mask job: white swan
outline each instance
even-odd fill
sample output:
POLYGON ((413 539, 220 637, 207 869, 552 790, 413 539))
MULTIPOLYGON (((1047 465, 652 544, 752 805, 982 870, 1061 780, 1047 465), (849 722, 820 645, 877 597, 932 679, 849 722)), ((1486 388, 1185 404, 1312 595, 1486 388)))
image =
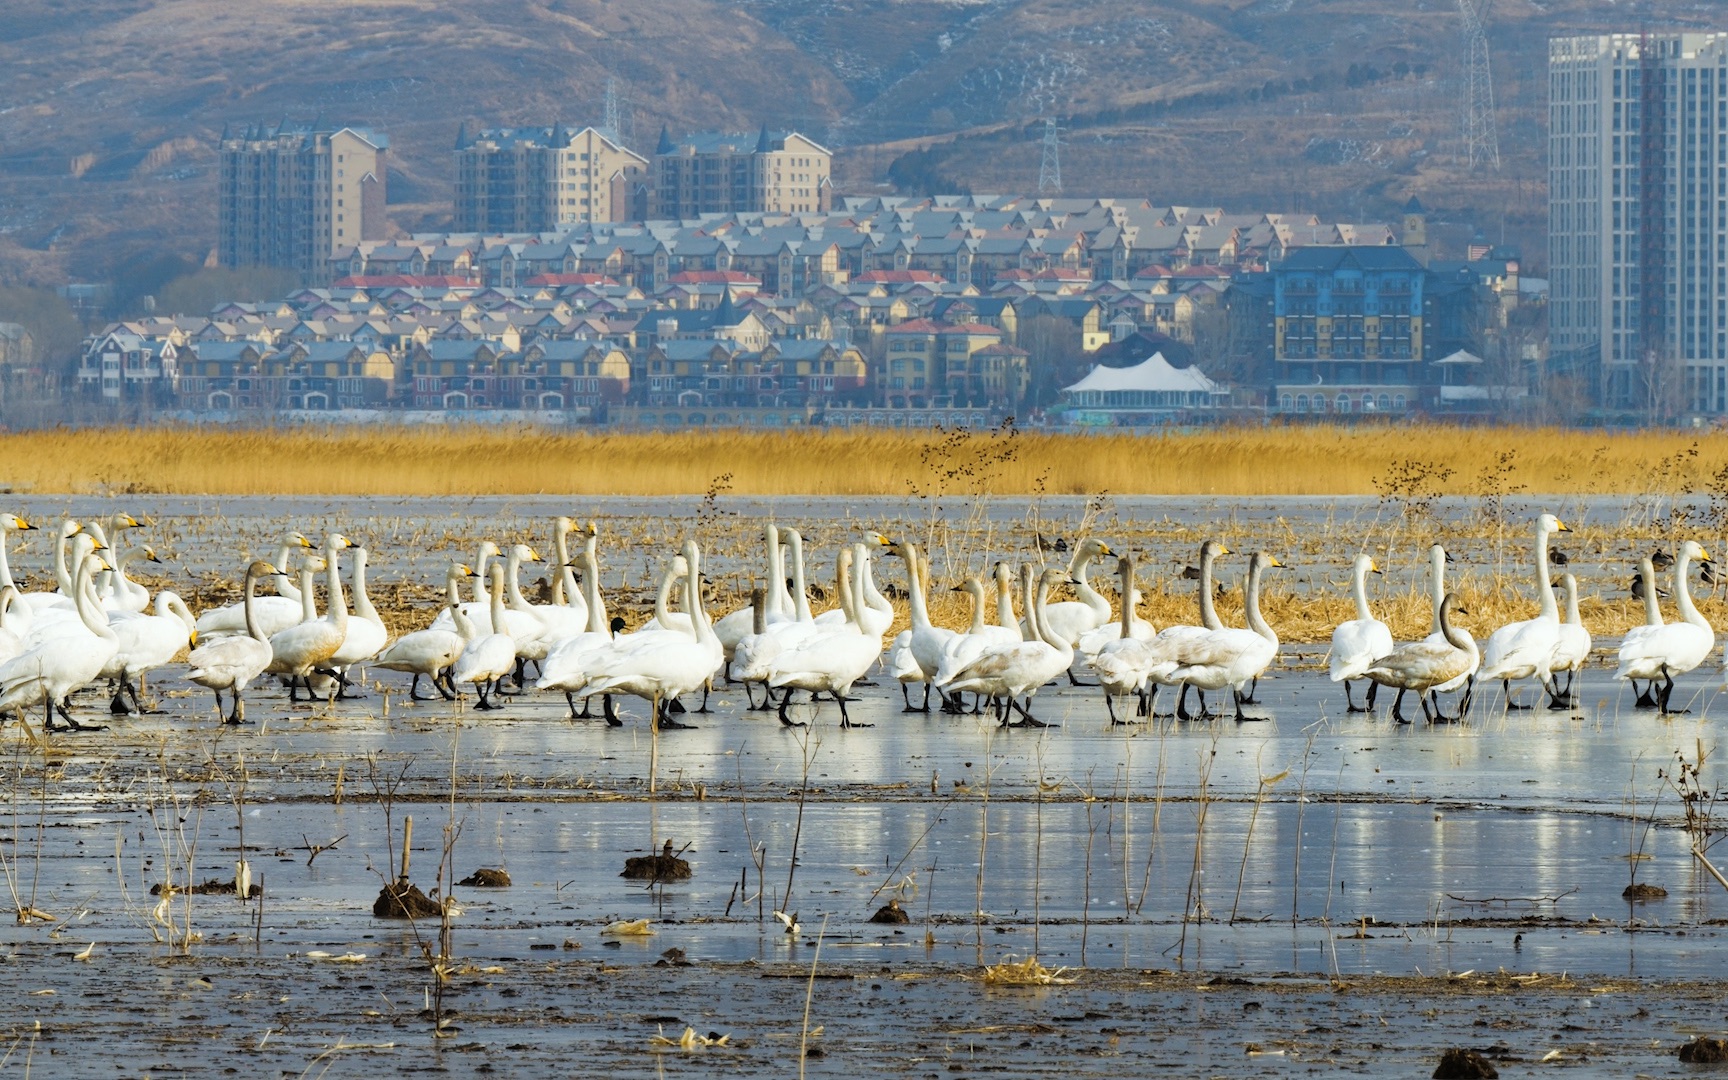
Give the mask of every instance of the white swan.
MULTIPOLYGON (((1429 644, 1442 648, 1449 646, 1451 640, 1446 633, 1441 616, 1444 598, 1446 594, 1445 583, 1446 566, 1453 561, 1452 556, 1437 542, 1430 549, 1431 591, 1433 630, 1424 640, 1429 644)), ((1435 693, 1448 693, 1468 687, 1467 697, 1473 694, 1474 680, 1480 665, 1480 651, 1469 631, 1462 627, 1454 627, 1453 635, 1471 639, 1472 645, 1469 654, 1471 661, 1469 668, 1452 678, 1432 688, 1435 693)), ((1464 703, 1460 704, 1460 716, 1464 709, 1464 703)))
MULTIPOLYGON (((856 622, 868 633, 880 637, 889 629, 895 619, 895 611, 891 603, 874 584, 871 562, 867 559, 863 562, 862 590, 863 604, 859 607, 852 598, 850 590, 841 587, 838 596, 840 607, 815 616, 813 621, 820 626, 856 622)), ((881 533, 872 531, 866 534, 869 547, 879 548, 890 553, 895 546, 894 542, 881 533)), ((927 555, 921 565, 921 575, 927 582, 930 564, 927 555)), ((840 552, 857 551, 855 545, 851 550, 843 546, 840 552)))
POLYGON ((627 694, 651 703, 651 726, 673 728, 688 726, 671 720, 667 707, 669 701, 703 686, 719 669, 725 653, 703 609, 700 586, 700 553, 694 541, 686 541, 683 548, 685 605, 693 620, 694 636, 672 633, 658 634, 655 640, 627 650, 602 649, 593 666, 602 673, 587 684, 584 696, 599 694, 627 694))
POLYGON ((1028 564, 1022 571, 1028 593, 1027 612, 1028 628, 1037 637, 1017 643, 989 647, 939 689, 951 692, 968 691, 997 699, 998 721, 1008 727, 1013 712, 1018 711, 1022 717, 1014 726, 1047 726, 1030 714, 1030 699, 1044 684, 1067 670, 1073 659, 1072 644, 1044 621, 1049 593, 1053 585, 1067 579, 1067 571, 1052 567, 1045 570, 1034 586, 1030 579, 1032 570, 1028 564), (1018 700, 1022 695, 1028 699, 1024 705, 1018 700))
MULTIPOLYGON (((842 727, 852 727, 846 705, 851 686, 877 663, 882 653, 881 630, 873 628, 880 624, 864 620, 822 629, 820 634, 797 647, 779 653, 770 662, 769 687, 786 690, 779 703, 778 714, 782 724, 792 725, 787 713, 792 691, 802 689, 813 695, 827 692, 839 703, 842 727)), ((869 556, 864 544, 853 544, 851 580, 848 584, 854 614, 862 616, 868 608, 863 583, 868 572, 869 556)), ((908 556, 909 567, 916 559, 915 553, 908 556)))
MULTIPOLYGON (((959 636, 954 630, 934 625, 929 619, 925 570, 920 550, 915 543, 904 542, 891 549, 902 556, 907 573, 912 655, 924 673, 926 692, 921 711, 929 712, 929 690, 939 671, 947 649, 959 636)), ((862 597, 861 588, 855 595, 862 597)))
MULTIPOLYGON (((268 638, 253 612, 246 635, 222 637, 198 647, 188 655, 188 680, 212 690, 215 695, 218 714, 222 713, 222 690, 229 690, 233 706, 224 721, 235 726, 245 722, 242 694, 247 685, 267 668, 274 655, 268 638)), ((261 560, 249 565, 245 574, 242 613, 246 614, 254 602, 257 583, 260 578, 279 575, 278 568, 261 560)))
MULTIPOLYGON (((254 596, 253 606, 255 622, 267 637, 302 620, 303 600, 288 571, 289 559, 294 551, 314 548, 312 542, 299 532, 291 532, 282 537, 272 565, 279 596, 254 596)), ((249 634, 243 602, 203 611, 198 617, 196 626, 201 638, 210 639, 233 635, 249 634)))
POLYGON ((1126 554, 1118 560, 1122 595, 1131 599, 1123 604, 1115 637, 1097 646, 1086 662, 1097 675, 1106 700, 1107 711, 1113 724, 1120 723, 1114 711, 1114 698, 1132 693, 1140 698, 1136 714, 1144 716, 1150 710, 1146 689, 1158 657, 1151 644, 1155 637, 1149 624, 1138 618, 1132 598, 1136 596, 1134 559, 1126 554))
MULTIPOLYGON (((1011 629, 985 622, 986 590, 980 579, 973 575, 953 591, 967 592, 972 602, 972 616, 968 628, 950 639, 944 650, 941 662, 931 681, 940 684, 947 681, 989 647, 995 645, 1011 645, 1024 640, 1018 627, 1011 629)), ((959 706, 945 703, 945 711, 959 706)), ((1007 574, 1004 566, 1001 572, 1007 574)))
POLYGON ((1380 574, 1380 570, 1370 556, 1360 553, 1353 562, 1352 593, 1356 609, 1356 618, 1340 624, 1333 633, 1329 665, 1330 680, 1335 683, 1342 682, 1346 693, 1348 712, 1373 712, 1379 684, 1370 680, 1365 706, 1355 706, 1350 691, 1350 680, 1361 679, 1374 661, 1391 653, 1396 646, 1388 625, 1372 616, 1366 593, 1366 578, 1369 573, 1380 574))
MULTIPOLYGON (((327 665, 345 640, 349 618, 338 565, 338 552, 351 544, 339 533, 327 534, 321 553, 328 585, 328 613, 325 617, 308 619, 271 636, 273 659, 266 671, 285 676, 289 679, 290 703, 298 702, 298 687, 305 685, 310 700, 312 693, 310 677, 314 670, 323 675, 334 676, 327 665)), ((308 587, 302 600, 309 608, 313 600, 308 587)))
MULTIPOLYGON (((473 684, 478 696, 477 709, 487 711, 503 708, 490 699, 496 694, 504 676, 515 671, 519 647, 508 629, 510 625, 504 599, 506 568, 494 562, 489 568, 490 615, 488 622, 493 629, 489 632, 481 631, 466 644, 453 667, 451 682, 473 684)), ((459 606, 452 611, 463 611, 459 606)))
MULTIPOLYGON (((1071 583, 1077 600, 1049 604, 1044 615, 1050 631, 1076 646, 1085 633, 1111 623, 1113 614, 1110 602, 1090 586, 1087 576, 1091 563, 1099 557, 1114 557, 1112 549, 1103 541, 1090 537, 1080 542, 1073 554, 1063 579, 1071 583)), ((1078 685, 1070 670, 1069 677, 1071 685, 1078 685)))
POLYGON ((374 658, 389 641, 389 632, 369 597, 367 585, 368 548, 362 544, 354 547, 353 578, 353 612, 347 623, 344 641, 327 663, 338 674, 337 698, 342 699, 350 698, 348 673, 351 668, 374 658))
POLYGON ((1180 686, 1181 690, 1175 715, 1184 719, 1188 718, 1185 704, 1189 685, 1171 676, 1180 664, 1181 651, 1184 646, 1224 627, 1216 612, 1213 578, 1217 558, 1232 553, 1221 541, 1207 540, 1201 546, 1199 557, 1197 602, 1199 625, 1179 624, 1169 626, 1155 635, 1150 645, 1154 654, 1149 672, 1148 695, 1148 709, 1152 707, 1158 685, 1180 686))
POLYGON ((1464 719, 1471 700, 1472 675, 1480 663, 1479 650, 1472 636, 1451 624, 1448 613, 1456 608, 1456 597, 1449 593, 1442 596, 1437 609, 1440 640, 1426 639, 1401 646, 1375 663, 1364 674, 1375 682, 1399 690, 1392 711, 1393 719, 1399 723, 1409 723, 1401 714, 1401 703, 1406 691, 1416 691, 1426 719, 1431 723, 1464 719), (1440 689, 1461 681, 1468 684, 1455 718, 1446 717, 1440 707, 1437 695, 1440 689))
MULTIPOLYGON (((579 556, 580 584, 586 594, 585 605, 590 620, 582 633, 563 638, 554 645, 541 665, 537 688, 563 691, 573 719, 588 718, 587 699, 582 713, 576 712, 574 694, 586 686, 593 674, 589 667, 593 654, 615 642, 617 633, 623 627, 623 619, 609 618, 599 586, 599 572, 596 552, 589 550, 579 556)), ((665 604, 665 592, 677 578, 669 574, 658 603, 665 604)), ((609 708, 605 719, 614 727, 622 723, 609 708)))
MULTIPOLYGON (((770 584, 766 590, 762 614, 769 623, 782 621, 790 616, 787 611, 779 602, 785 593, 783 584, 775 587, 774 582, 783 581, 785 573, 779 531, 776 525, 771 521, 764 525, 767 579, 770 584)), ((713 631, 722 644, 727 660, 734 660, 734 649, 743 638, 754 633, 756 611, 752 604, 726 614, 714 623, 713 631)))
MULTIPOLYGON (((1633 597, 1642 599, 1645 610, 1645 622, 1628 630, 1622 641, 1622 649, 1629 642, 1665 624, 1660 607, 1660 599, 1666 594, 1658 587, 1644 587, 1641 582, 1656 582, 1653 559, 1648 554, 1640 559, 1641 572, 1633 579, 1633 597)), ((1656 684, 1651 679, 1641 690, 1635 680, 1631 683, 1638 692, 1634 704, 1635 708, 1655 708, 1653 693, 1656 684)))
MULTIPOLYGON (((472 624, 464 616, 456 620, 458 630, 424 629, 405 634, 382 650, 373 662, 373 667, 413 674, 409 700, 432 700, 418 695, 418 681, 423 676, 429 678, 440 695, 447 700, 455 699, 455 688, 446 686, 451 669, 468 642, 459 629, 465 623, 472 631, 472 624)), ((461 581, 475 573, 467 564, 453 564, 446 575, 447 609, 459 612, 461 603, 459 590, 461 581)))
POLYGON ((1172 679, 1206 692, 1231 687, 1236 721, 1252 719, 1242 712, 1242 687, 1262 674, 1277 657, 1279 638, 1262 616, 1258 601, 1264 571, 1284 565, 1268 553, 1258 552, 1251 559, 1244 588, 1247 629, 1227 628, 1211 632, 1186 644, 1179 651, 1179 665, 1169 674, 1172 679))
POLYGON ((184 649, 197 647, 197 635, 193 616, 180 597, 172 591, 165 590, 157 595, 153 613, 110 613, 109 618, 116 637, 116 650, 97 678, 115 681, 116 687, 109 710, 117 715, 128 712, 127 697, 131 708, 141 714, 145 712, 134 681, 146 673, 169 663, 184 649))
POLYGON ((139 560, 158 564, 162 561, 150 545, 127 548, 114 563, 114 570, 104 575, 107 580, 104 587, 98 588, 105 610, 141 613, 150 606, 150 593, 148 588, 133 581, 127 576, 127 569, 139 560))
POLYGON ((772 632, 767 617, 772 595, 772 589, 756 586, 752 591, 753 631, 738 639, 733 648, 726 672, 728 680, 744 684, 750 711, 772 708, 772 690, 766 683, 773 672, 772 662, 785 650, 785 640, 772 632), (764 701, 759 707, 755 701, 751 687, 760 682, 765 688, 764 701))
POLYGON ((8 550, 11 534, 15 532, 36 531, 37 527, 21 516, 14 514, 2 514, 0 518, 0 588, 10 587, 21 593, 12 575, 8 559, 8 550))
POLYGON ((1579 611, 1577 580, 1573 574, 1565 573, 1561 581, 1566 600, 1565 618, 1560 627, 1560 639, 1551 669, 1550 709, 1575 708, 1579 701, 1573 686, 1576 676, 1588 659, 1593 643, 1590 633, 1582 623, 1579 611), (1563 691, 1558 688, 1557 673, 1566 671, 1568 681, 1563 691))
POLYGON ((1507 709, 1528 708, 1515 702, 1510 696, 1510 680, 1536 678, 1546 689, 1550 679, 1550 672, 1560 640, 1560 621, 1552 586, 1549 559, 1549 538, 1556 532, 1569 531, 1554 515, 1544 513, 1538 517, 1535 526, 1535 575, 1540 611, 1534 619, 1511 623, 1496 629, 1483 644, 1478 679, 1501 681, 1507 709))
POLYGON ((61 523, 56 542, 54 568, 56 588, 46 591, 36 590, 21 593, 23 600, 38 612, 45 607, 60 606, 72 607, 74 602, 73 571, 81 562, 84 554, 99 549, 95 540, 86 533, 81 523, 68 519, 61 523), (79 537, 84 538, 74 546, 74 540, 79 537))
POLYGON ((1026 640, 1024 626, 1014 613, 1012 595, 1013 573, 1005 561, 998 561, 993 572, 996 588, 996 616, 995 625, 1011 633, 1020 640, 1026 640))
MULTIPOLYGON (((489 585, 490 577, 489 571, 491 560, 503 554, 496 543, 490 540, 483 540, 478 546, 476 558, 472 565, 475 573, 472 585, 472 600, 461 605, 460 609, 472 622, 479 633, 490 633, 492 629, 489 585)), ((452 608, 444 607, 433 620, 432 628, 456 631, 452 608)))
POLYGON ((70 730, 100 730, 77 721, 69 712, 68 696, 93 681, 112 656, 118 642, 93 594, 92 577, 107 564, 97 555, 87 555, 79 562, 70 593, 85 633, 60 636, 44 641, 0 666, 0 714, 12 714, 23 720, 23 711, 39 703, 44 706, 44 729, 54 731, 53 716, 57 711, 70 730))
POLYGON ((1663 715, 1670 715, 1669 701, 1673 688, 1674 676, 1688 672, 1702 663, 1714 648, 1714 630, 1697 610, 1690 595, 1688 572, 1691 561, 1708 561, 1708 555, 1696 541, 1688 540, 1680 545, 1673 565, 1675 598, 1681 621, 1647 628, 1644 633, 1627 635, 1620 648, 1615 678, 1662 680, 1654 692, 1655 705, 1663 715))

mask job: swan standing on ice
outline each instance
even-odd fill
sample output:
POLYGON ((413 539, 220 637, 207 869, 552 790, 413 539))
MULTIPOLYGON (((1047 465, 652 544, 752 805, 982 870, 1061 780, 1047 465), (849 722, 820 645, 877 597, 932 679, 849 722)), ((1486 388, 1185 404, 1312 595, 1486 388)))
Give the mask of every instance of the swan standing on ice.
POLYGON ((1578 707, 1578 697, 1574 690, 1574 682, 1577 672, 1581 670, 1588 658, 1593 644, 1590 633, 1582 623, 1579 611, 1577 580, 1573 574, 1567 573, 1562 576, 1561 582, 1566 601, 1565 619, 1560 626, 1560 641, 1554 655, 1550 678, 1550 708, 1557 710, 1578 707), (1568 679, 1564 692, 1558 689, 1557 674, 1565 670, 1568 679))
POLYGON ((269 639, 258 622, 254 605, 257 582, 260 578, 276 576, 281 571, 267 562, 256 561, 249 565, 245 574, 242 613, 246 620, 247 634, 221 637, 194 649, 187 658, 190 668, 187 679, 212 690, 215 695, 218 714, 222 713, 222 690, 229 690, 233 706, 225 719, 226 724, 237 725, 245 723, 242 693, 246 686, 270 664, 273 654, 269 639))
POLYGON ((1031 640, 989 647, 939 689, 949 692, 967 691, 996 699, 998 721, 1004 726, 1049 726, 1030 714, 1030 698, 1047 682, 1066 671, 1074 658, 1072 644, 1045 621, 1048 596, 1054 584, 1068 579, 1066 570, 1047 568, 1033 586, 1030 565, 1021 571, 1026 589, 1028 630, 1035 635, 1031 640), (1022 717, 1017 723, 1009 724, 1015 711, 1022 717), (1026 704, 1017 700, 1024 695, 1026 704))
POLYGON ((1379 660, 1364 673, 1368 678, 1398 690, 1392 711, 1393 719, 1401 724, 1408 723, 1401 713, 1401 705, 1405 692, 1415 690, 1429 723, 1464 720, 1471 700, 1472 676, 1481 659, 1473 636, 1451 624, 1448 613, 1457 607, 1456 597, 1449 593, 1443 596, 1437 609, 1441 640, 1437 643, 1431 638, 1403 645, 1379 660), (1466 681, 1466 688, 1456 717, 1446 717, 1440 707, 1437 694, 1440 689, 1461 679, 1466 681))
MULTIPOLYGON (((435 690, 446 700, 455 700, 456 693, 450 678, 451 669, 468 642, 459 629, 465 623, 472 631, 472 625, 464 616, 456 620, 458 631, 429 628, 405 634, 380 652, 372 666, 388 670, 411 673, 410 701, 433 700, 417 695, 418 682, 422 676, 429 678, 435 690)), ((459 587, 462 580, 475 575, 467 564, 453 564, 446 576, 447 610, 459 613, 460 603, 459 587)))
POLYGON ((94 680, 118 648, 115 635, 94 596, 92 578, 107 565, 101 557, 93 554, 82 557, 71 585, 71 597, 84 632, 55 635, 0 666, 0 715, 9 714, 23 719, 23 710, 41 703, 44 707, 44 729, 54 731, 53 716, 57 712, 71 730, 101 730, 99 726, 82 724, 70 715, 68 697, 94 680))
POLYGON ((1695 541, 1687 540, 1680 546, 1673 564, 1675 596, 1681 622, 1636 629, 1623 639, 1615 678, 1661 680, 1654 692, 1655 705, 1663 715, 1672 715, 1669 703, 1675 676, 1688 672, 1702 663, 1714 648, 1713 628, 1697 610, 1690 595, 1688 569, 1691 562, 1709 560, 1705 550, 1695 541))
POLYGON ((1226 628, 1211 632, 1184 645, 1178 651, 1178 666, 1170 673, 1170 678, 1204 691, 1231 687, 1236 721, 1253 719, 1244 714, 1241 707, 1245 700, 1242 688, 1252 680, 1257 680, 1277 657, 1279 638, 1262 616, 1258 599, 1265 570, 1283 566, 1280 561, 1265 552, 1257 552, 1251 559, 1244 588, 1247 629, 1226 628))
POLYGON ((1511 679, 1535 678, 1548 690, 1555 653, 1560 643, 1560 622, 1551 579, 1549 556, 1549 539, 1555 532, 1570 531, 1553 514, 1539 515, 1535 527, 1535 554, 1536 586, 1540 609, 1536 618, 1505 625, 1494 631, 1482 646, 1482 663, 1477 675, 1481 680, 1501 680, 1507 709, 1517 710, 1529 708, 1514 701, 1509 688, 1511 679))
MULTIPOLYGON (((505 602, 505 567, 494 562, 489 568, 490 624, 494 629, 469 640, 455 663, 451 677, 452 683, 469 683, 474 685, 479 699, 476 708, 485 712, 503 707, 491 701, 497 694, 504 676, 517 670, 518 645, 507 629, 505 602)), ((450 609, 466 618, 467 614, 460 606, 450 609)))
POLYGON ((1395 646, 1389 627, 1371 614, 1366 594, 1366 578, 1369 573, 1382 573, 1369 555, 1359 554, 1353 563, 1352 592, 1356 608, 1356 618, 1340 624, 1334 631, 1329 666, 1330 680, 1335 683, 1342 682, 1346 693, 1348 712, 1373 712, 1378 684, 1370 679, 1365 705, 1359 708, 1351 698, 1350 680, 1361 679, 1369 666, 1376 660, 1391 653, 1395 646))

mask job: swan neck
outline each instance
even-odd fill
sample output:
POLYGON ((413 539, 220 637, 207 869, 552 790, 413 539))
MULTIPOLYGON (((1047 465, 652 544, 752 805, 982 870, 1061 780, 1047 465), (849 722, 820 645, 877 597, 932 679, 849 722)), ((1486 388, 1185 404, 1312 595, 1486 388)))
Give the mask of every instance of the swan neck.
POLYGON ((59 590, 64 594, 69 594, 73 592, 75 586, 67 562, 67 549, 71 539, 63 528, 60 533, 55 552, 55 572, 59 590))
POLYGON ((268 641, 257 621, 254 599, 256 593, 257 575, 249 570, 245 578, 243 598, 243 614, 248 635, 255 640, 268 641))
POLYGON ((792 554, 792 571, 794 594, 792 598, 796 620, 809 623, 813 619, 808 602, 802 537, 800 533, 793 531, 790 545, 792 554))
POLYGON ((858 614, 851 582, 853 556, 850 549, 843 548, 837 557, 836 570, 836 594, 847 623, 858 623, 858 614))
POLYGON ((1692 600, 1688 583, 1690 560, 1690 554, 1683 549, 1676 559, 1674 566, 1675 588, 1677 607, 1684 621, 1707 630, 1711 629, 1710 625, 1698 611, 1692 600))
POLYGON ((1645 623, 1650 626, 1658 626, 1663 624, 1659 597, 1657 593, 1655 572, 1651 562, 1647 557, 1641 565, 1644 588, 1645 623))
POLYGON ((1540 606, 1540 617, 1558 621, 1558 608, 1553 592, 1549 558, 1550 534, 1544 527, 1538 530, 1538 538, 1536 548, 1536 561, 1538 594, 1540 606))
POLYGON ((686 606, 689 612, 696 640, 703 645, 708 645, 716 642, 704 607, 701 591, 700 558, 699 553, 693 546, 687 555, 690 571, 686 580, 686 606))
POLYGON ((353 584, 354 592, 354 612, 366 620, 382 625, 382 621, 369 597, 367 586, 367 557, 365 548, 361 548, 356 553, 353 584))
POLYGON ((302 609, 302 621, 311 621, 317 618, 317 614, 313 582, 314 578, 313 571, 308 567, 303 565, 300 575, 301 579, 300 590, 302 609))
POLYGON ((1199 606, 1201 625, 1208 630, 1218 630, 1223 628, 1215 609, 1213 579, 1214 563, 1217 555, 1208 552, 1203 554, 1201 562, 1199 588, 1199 606))
POLYGON ((574 571, 569 567, 570 559, 567 529, 562 524, 555 528, 554 548, 557 559, 558 571, 552 575, 553 591, 553 603, 558 606, 567 606, 568 598, 576 593, 574 571))
POLYGON ((16 589, 16 584, 10 569, 7 548, 7 540, 10 534, 10 529, 0 530, 0 588, 10 587, 16 589))
POLYGON ((327 606, 332 624, 345 633, 348 620, 347 604, 338 566, 338 550, 333 548, 326 552, 329 595, 327 606))
POLYGON ((608 633, 609 619, 600 591, 597 559, 593 553, 585 551, 583 557, 584 576, 582 586, 587 602, 589 614, 588 628, 590 632, 608 633))
POLYGON ((967 584, 967 591, 973 602, 972 618, 970 623, 968 632, 975 635, 983 633, 985 629, 985 595, 982 584, 970 579, 967 584))
POLYGON ((1033 607, 1036 613, 1036 628, 1039 639, 1060 652, 1072 653, 1072 644, 1056 633, 1049 624, 1046 617, 1046 609, 1050 587, 1049 580, 1041 579, 1036 590, 1033 607))
POLYGON ((490 599, 488 574, 491 557, 490 551, 483 545, 478 554, 475 567, 476 573, 472 587, 474 603, 487 604, 490 599))
POLYGON ((791 607, 791 599, 787 592, 784 551, 780 541, 777 527, 769 524, 766 534, 768 549, 768 570, 769 578, 766 601, 770 613, 790 618, 796 616, 791 607))
POLYGON ((869 580, 870 556, 859 544, 854 551, 853 581, 854 601, 854 620, 860 633, 866 633, 862 614, 868 606, 868 598, 866 585, 869 580))
POLYGON ((93 585, 93 573, 95 562, 87 557, 80 566, 78 577, 74 584, 74 602, 77 612, 87 629, 97 636, 110 641, 115 640, 114 633, 94 594, 93 585))
POLYGON ((530 606, 521 591, 519 577, 522 558, 513 549, 506 561, 505 589, 509 606, 516 610, 528 610, 530 606))
POLYGON ((1431 552, 1431 601, 1434 624, 1437 630, 1443 626, 1442 611, 1445 590, 1445 552, 1437 546, 1431 552))
POLYGON ((1248 628, 1276 645, 1278 641, 1277 635, 1263 618, 1260 607, 1260 592, 1263 570, 1257 559, 1250 566, 1249 574, 1245 587, 1245 614, 1248 628))
POLYGON ((1120 604, 1121 608, 1120 627, 1120 637, 1126 639, 1132 637, 1135 613, 1134 606, 1134 589, 1133 584, 1134 574, 1132 568, 1124 566, 1121 576, 1121 585, 1120 604))
POLYGON ((999 573, 996 578, 997 590, 997 625, 1018 633, 1020 629, 1013 610, 1013 599, 1010 581, 1007 573, 999 573))
POLYGON ((1372 617, 1366 594, 1366 581, 1368 570, 1366 565, 1358 564, 1355 570, 1353 584, 1353 593, 1358 620, 1369 621, 1372 617))
POLYGON ((915 544, 907 544, 904 550, 908 576, 910 613, 912 625, 916 628, 926 628, 930 626, 925 589, 923 570, 920 560, 920 551, 915 544))
MULTIPOLYGON (((506 609, 505 594, 506 590, 503 580, 489 582, 490 588, 489 607, 493 633, 502 634, 506 632, 504 613, 506 609)), ((495 577, 502 578, 504 573, 495 566, 492 568, 495 577)))
MULTIPOLYGON (((278 593, 289 600, 297 602, 301 601, 301 591, 292 581, 285 572, 276 579, 278 593)), ((279 546, 274 566, 284 571, 288 565, 292 550, 292 545, 285 543, 279 546)))
POLYGON ((1568 581, 1566 591, 1567 600, 1566 609, 1566 622, 1572 625, 1581 625, 1581 617, 1579 609, 1578 593, 1575 581, 1568 581))

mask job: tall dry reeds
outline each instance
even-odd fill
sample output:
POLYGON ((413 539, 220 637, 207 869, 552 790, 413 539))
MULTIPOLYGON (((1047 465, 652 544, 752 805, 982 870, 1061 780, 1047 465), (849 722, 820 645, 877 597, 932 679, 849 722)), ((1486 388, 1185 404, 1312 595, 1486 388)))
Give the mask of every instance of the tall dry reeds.
POLYGON ((1441 494, 1474 494, 1485 467, 1514 453, 1519 480, 1528 492, 1548 494, 1645 494, 1662 462, 1694 474, 1694 489, 1728 465, 1728 445, 1671 430, 1625 433, 1517 428, 1423 426, 1300 426, 1232 427, 1172 434, 1087 436, 1020 434, 1007 454, 996 444, 955 447, 945 433, 877 430, 564 434, 526 427, 350 427, 259 429, 175 428, 31 431, 0 436, 0 485, 39 492, 156 492, 176 494, 398 494, 402 495, 549 494, 701 495, 724 473, 732 494, 907 495, 910 485, 929 484, 930 457, 963 451, 979 458, 956 474, 997 494, 1116 494, 1269 495, 1385 494, 1400 478, 1441 494))

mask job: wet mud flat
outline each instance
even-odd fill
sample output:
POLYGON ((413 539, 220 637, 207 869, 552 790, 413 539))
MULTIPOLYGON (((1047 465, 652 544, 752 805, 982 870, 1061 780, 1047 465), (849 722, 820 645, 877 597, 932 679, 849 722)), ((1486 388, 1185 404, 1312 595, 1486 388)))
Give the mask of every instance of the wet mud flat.
POLYGON ((1092 970, 1064 973, 1065 986, 993 988, 968 969, 925 962, 811 965, 811 947, 785 959, 759 963, 684 961, 657 966, 568 954, 475 953, 454 968, 445 989, 445 1023, 437 1035, 422 991, 424 968, 399 954, 346 963, 215 951, 191 960, 165 960, 133 947, 78 965, 66 950, 13 949, 1 971, 32 968, 19 982, 7 1064, 43 1075, 200 1076, 369 1076, 414 1073, 518 1076, 795 1075, 802 1052, 808 1076, 1123 1076, 1165 1072, 1180 1076, 1309 1075, 1316 1070, 1426 1077, 1447 1048, 1474 1048, 1508 1077, 1558 1068, 1573 1076, 1697 1076, 1675 1056, 1691 1031, 1719 1025, 1725 986, 1719 982, 1595 981, 1550 975, 1472 974, 1455 977, 1379 977, 1340 981, 1306 973, 1240 978, 1158 970, 1092 970))
POLYGON ((569 718, 563 700, 526 695, 490 717, 444 703, 386 702, 375 679, 361 701, 292 709, 277 689, 260 690, 246 728, 215 725, 206 698, 159 678, 160 713, 35 745, 14 725, 0 734, 7 808, 0 834, 5 879, 18 906, 54 916, 9 931, 0 980, 14 1006, 7 1045, 45 1075, 376 1075, 385 1072, 567 1076, 573 1065, 608 1075, 789 1075, 797 1068, 809 995, 808 1075, 1121 1075, 1157 1067, 1185 1075, 1296 1074, 1318 1068, 1426 1077, 1446 1048, 1475 1048, 1511 1077, 1563 1065, 1577 1075, 1692 1075, 1673 1054, 1688 1038, 1727 1029, 1728 893, 1696 866, 1676 800, 1655 771, 1718 733, 1712 679, 1681 684, 1695 713, 1663 721, 1635 711, 1599 671, 1587 677, 1581 713, 1507 712, 1487 693, 1468 724, 1429 727, 1343 714, 1324 676, 1293 662, 1262 683, 1256 720, 1110 726, 1092 689, 1049 685, 1036 698, 1050 729, 1005 730, 973 717, 905 715, 892 683, 859 688, 853 731, 805 705, 793 712, 812 727, 787 729, 722 689, 690 730, 660 732, 655 790, 648 791, 651 736, 629 704, 623 729, 569 718), (409 877, 430 894, 456 897, 442 977, 434 968, 440 921, 375 919, 371 903, 400 866, 403 820, 415 817, 409 877), (647 883, 620 878, 625 862, 669 840, 694 869, 690 881, 647 883), (151 894, 152 886, 232 882, 243 854, 262 896, 151 894), (991 986, 986 971, 1036 956, 1051 985, 991 986), (482 867, 506 871, 509 888, 450 886, 482 867), (1632 880, 1662 885, 1665 898, 1636 904, 1621 897, 1632 880), (907 924, 868 922, 893 897, 907 924))

